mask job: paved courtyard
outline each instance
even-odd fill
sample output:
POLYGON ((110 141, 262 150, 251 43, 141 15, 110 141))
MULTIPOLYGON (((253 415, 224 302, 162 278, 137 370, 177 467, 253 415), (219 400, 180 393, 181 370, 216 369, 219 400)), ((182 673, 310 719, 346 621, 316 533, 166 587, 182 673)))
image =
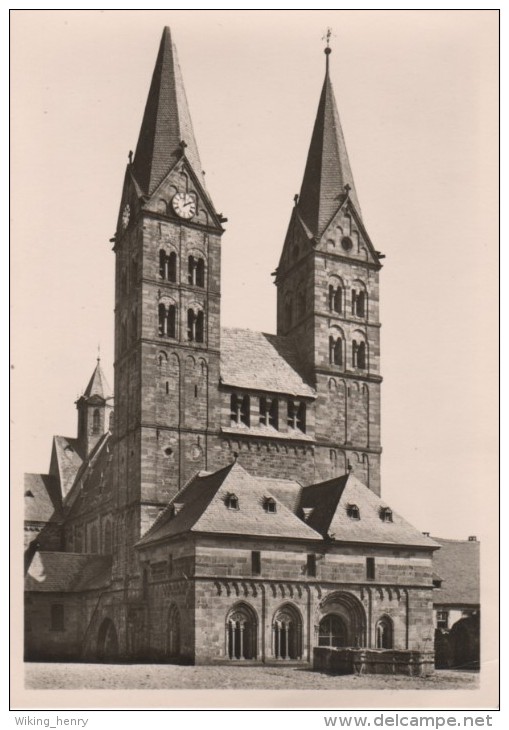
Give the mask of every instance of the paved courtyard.
POLYGON ((25 667, 25 685, 27 689, 253 689, 317 690, 388 689, 428 690, 473 689, 478 688, 478 673, 440 670, 427 678, 412 678, 400 676, 366 675, 333 676, 297 667, 270 666, 266 667, 216 666, 182 666, 158 664, 136 665, 101 664, 27 663, 25 667))

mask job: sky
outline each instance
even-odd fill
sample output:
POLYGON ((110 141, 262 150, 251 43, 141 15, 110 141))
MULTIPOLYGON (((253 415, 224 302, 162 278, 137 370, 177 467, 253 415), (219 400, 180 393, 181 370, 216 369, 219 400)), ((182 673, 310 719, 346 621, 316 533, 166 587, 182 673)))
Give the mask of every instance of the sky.
POLYGON ((299 191, 325 69, 322 37, 332 27, 331 75, 364 221, 376 248, 386 255, 381 273, 382 461, 383 499, 420 529, 442 537, 492 539, 497 516, 498 462, 498 244, 497 171, 498 17, 496 11, 25 11, 12 13, 11 294, 12 337, 11 348, 13 486, 20 485, 23 472, 48 472, 52 434, 75 435, 77 422, 74 402, 86 387, 98 354, 112 386, 114 259, 111 247, 129 149, 134 151, 163 26, 172 27, 207 185, 216 209, 229 219, 222 242, 222 324, 276 332, 276 290, 270 275, 277 265, 295 195, 299 191))

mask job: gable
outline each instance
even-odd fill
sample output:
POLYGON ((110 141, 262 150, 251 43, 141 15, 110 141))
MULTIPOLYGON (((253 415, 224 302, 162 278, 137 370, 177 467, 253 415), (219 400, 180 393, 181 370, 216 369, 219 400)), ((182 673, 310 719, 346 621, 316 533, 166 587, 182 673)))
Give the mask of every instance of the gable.
POLYGON ((353 261, 360 261, 374 265, 378 268, 381 268, 380 258, 372 243, 361 219, 350 199, 345 198, 325 228, 320 238, 318 246, 320 250, 336 254, 353 261))
POLYGON ((150 196, 144 202, 144 210, 165 215, 179 223, 183 220, 175 213, 172 202, 174 197, 177 193, 189 194, 195 202, 196 208, 196 214, 188 221, 190 223, 216 229, 222 233, 221 220, 215 211, 212 203, 205 189, 200 183, 185 154, 172 168, 150 196))

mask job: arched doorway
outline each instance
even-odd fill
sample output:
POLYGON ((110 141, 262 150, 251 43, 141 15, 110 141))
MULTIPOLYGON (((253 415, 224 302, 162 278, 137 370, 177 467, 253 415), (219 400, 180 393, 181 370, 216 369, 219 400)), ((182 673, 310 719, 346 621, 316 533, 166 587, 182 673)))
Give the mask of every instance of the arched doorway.
POLYGON ((393 649, 393 621, 387 616, 383 616, 377 622, 375 631, 376 645, 377 649, 393 649))
POLYGON ((341 616, 332 613, 324 616, 319 623, 318 638, 318 646, 334 647, 344 647, 348 645, 347 640, 347 627, 345 621, 341 616))
POLYGON ((168 614, 167 637, 167 655, 169 659, 176 659, 180 657, 181 643, 181 635, 180 614, 177 607, 174 604, 170 609, 168 614))
POLYGON ((301 658, 302 650, 302 623, 300 615, 297 609, 290 604, 286 604, 278 609, 274 615, 273 626, 273 654, 276 659, 289 660, 296 660, 301 658))
POLYGON ((232 608, 228 614, 226 622, 226 633, 227 655, 231 660, 243 660, 256 659, 257 633, 257 623, 255 611, 248 605, 243 603, 232 608))
POLYGON ((119 650, 117 633, 112 620, 105 617, 99 629, 97 643, 97 656, 100 661, 115 661, 118 657, 119 650))
POLYGON ((323 599, 320 605, 320 613, 318 617, 317 636, 319 646, 366 647, 366 615, 364 607, 358 598, 351 593, 338 591, 330 594, 323 599))

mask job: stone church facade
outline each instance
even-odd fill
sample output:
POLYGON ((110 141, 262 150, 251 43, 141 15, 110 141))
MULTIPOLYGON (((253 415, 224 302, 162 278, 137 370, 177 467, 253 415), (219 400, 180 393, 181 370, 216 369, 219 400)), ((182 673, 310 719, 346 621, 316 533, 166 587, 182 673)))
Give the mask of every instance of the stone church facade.
POLYGON ((164 29, 136 149, 126 169, 113 248, 116 257, 114 395, 110 392, 99 361, 78 406, 78 437, 54 436, 49 474, 26 474, 26 564, 25 645, 27 658, 195 662, 311 662, 314 646, 351 646, 375 649, 433 650, 432 554, 439 546, 396 514, 381 498, 379 274, 383 255, 375 249, 364 226, 329 74, 330 48, 326 48, 326 72, 299 197, 295 198, 275 280, 277 291, 277 335, 220 327, 221 241, 226 220, 216 209, 207 191, 174 44, 168 28, 164 29))

